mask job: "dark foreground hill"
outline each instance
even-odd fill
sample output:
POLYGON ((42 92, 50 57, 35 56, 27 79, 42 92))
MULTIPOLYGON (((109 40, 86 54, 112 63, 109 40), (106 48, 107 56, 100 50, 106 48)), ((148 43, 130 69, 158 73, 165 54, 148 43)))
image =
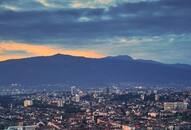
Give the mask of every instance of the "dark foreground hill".
POLYGON ((135 60, 128 56, 104 57, 106 58, 95 59, 57 54, 52 56, 42 57, 38 57, 28 58, 16 60, 11 60, 0 62, 0 84, 7 84, 16 83, 28 85, 51 84, 74 84, 87 86, 92 85, 90 86, 102 85, 112 83, 134 83, 157 84, 180 83, 189 83, 191 80, 191 66, 189 65, 173 64, 175 65, 163 64, 158 62, 145 60, 135 60))

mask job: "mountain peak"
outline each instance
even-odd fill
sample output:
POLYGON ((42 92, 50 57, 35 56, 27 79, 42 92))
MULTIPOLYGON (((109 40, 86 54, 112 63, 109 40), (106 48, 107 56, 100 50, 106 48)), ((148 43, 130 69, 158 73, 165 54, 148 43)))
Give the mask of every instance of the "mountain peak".
POLYGON ((63 58, 66 57, 64 58, 69 57, 77 57, 75 56, 64 54, 58 53, 50 56, 47 57, 58 58, 63 58))
POLYGON ((65 57, 66 59, 66 57, 71 58, 85 58, 90 59, 88 57, 78 56, 66 54, 56 53, 58 54, 55 54, 49 57, 56 57, 61 58, 65 57))
POLYGON ((52 55, 54 57, 61 56, 65 56, 63 54, 59 53, 52 55))
POLYGON ((128 60, 133 60, 133 58, 127 55, 120 55, 116 56, 109 56, 105 58, 110 59, 122 60, 126 60, 130 61, 128 60))

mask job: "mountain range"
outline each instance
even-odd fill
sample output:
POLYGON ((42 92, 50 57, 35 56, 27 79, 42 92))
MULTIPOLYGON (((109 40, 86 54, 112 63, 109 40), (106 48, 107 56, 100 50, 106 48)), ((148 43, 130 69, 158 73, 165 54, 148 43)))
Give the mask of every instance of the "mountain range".
POLYGON ((67 55, 57 54, 50 56, 44 56, 28 58, 4 61, 0 62, 0 85, 6 85, 14 83, 26 85, 54 84, 80 85, 85 86, 96 86, 109 84, 116 83, 131 83, 154 84, 182 84, 191 84, 191 66, 183 64, 166 64, 150 60, 134 59, 132 57, 124 55, 118 56, 111 56, 97 59, 93 58, 78 57, 67 55))

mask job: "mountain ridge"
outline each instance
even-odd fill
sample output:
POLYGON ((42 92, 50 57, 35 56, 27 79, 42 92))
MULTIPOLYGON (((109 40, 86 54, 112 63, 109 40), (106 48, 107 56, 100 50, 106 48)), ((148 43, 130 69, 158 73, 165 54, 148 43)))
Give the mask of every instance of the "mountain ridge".
POLYGON ((156 84, 179 83, 186 83, 191 81, 191 65, 173 64, 166 64, 158 62, 147 60, 140 60, 134 59, 129 56, 116 56, 100 58, 93 58, 79 57, 68 55, 56 54, 51 56, 44 56, 28 58, 4 61, 0 62, 0 84, 9 84, 13 83, 38 85, 39 84, 54 84, 58 83, 71 85, 74 84, 78 84, 82 86, 96 86, 108 84, 113 83, 121 83, 127 82, 135 83, 156 84))

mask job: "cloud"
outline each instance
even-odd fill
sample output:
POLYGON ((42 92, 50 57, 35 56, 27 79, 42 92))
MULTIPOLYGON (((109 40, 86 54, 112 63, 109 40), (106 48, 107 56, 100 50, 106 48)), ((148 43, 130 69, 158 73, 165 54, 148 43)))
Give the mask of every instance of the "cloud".
MULTIPOLYGON (((191 32, 190 23, 191 19, 190 10, 191 12, 190 4, 189 0, 163 0, 151 2, 145 1, 133 3, 121 3, 111 7, 107 12, 103 9, 97 8, 88 8, 80 9, 82 8, 72 9, 62 9, 52 10, 30 11, 26 5, 27 11, 15 12, 6 11, 0 12, 0 28, 1 26, 0 35, 0 40, 10 40, 26 42, 38 43, 47 43, 60 42, 65 43, 65 39, 80 41, 82 39, 86 40, 91 38, 94 39, 99 38, 103 36, 107 38, 117 36, 135 36, 146 35, 178 34, 189 33, 191 32)), ((57 3, 61 1, 50 1, 44 0, 51 5, 52 2, 57 3)), ((31 4, 31 8, 36 7, 33 0, 33 4, 31 4)), ((20 6, 16 4, 11 4, 20 8, 20 6)), ((40 6, 36 6, 39 8, 44 8, 40 6)), ((74 3, 79 1, 73 0, 74 3)), ((124 0, 123 2, 128 2, 124 0)), ((37 3, 40 1, 36 1, 37 3)), ((109 1, 105 1, 106 3, 109 1)))
POLYGON ((46 7, 54 7, 56 6, 48 2, 48 0, 37 0, 39 3, 46 7))
POLYGON ((132 36, 128 37, 124 36, 118 37, 113 37, 106 39, 98 39, 95 41, 101 44, 95 44, 94 48, 98 48, 96 50, 107 55, 114 55, 112 56, 119 55, 129 55, 136 59, 141 59, 154 60, 165 63, 182 63, 191 64, 191 58, 190 60, 191 54, 191 43, 190 45, 191 38, 191 34, 187 34, 175 35, 169 34, 171 35, 151 36, 132 36), (174 39, 173 41, 171 40, 174 39))
POLYGON ((140 58, 155 58, 165 62, 178 62, 191 63, 191 61, 187 60, 190 55, 191 47, 190 40, 191 28, 191 15, 190 0, 26 0, 16 0, 12 1, 4 0, 0 0, 0 41, 14 41, 18 43, 26 43, 30 45, 40 45, 44 46, 47 44, 54 46, 60 45, 65 48, 73 50, 73 49, 92 50, 109 55, 128 54, 140 58), (160 54, 161 52, 166 55, 160 54), (167 56, 172 58, 166 58, 167 56))
POLYGON ((2 7, 6 10, 15 11, 15 12, 20 10, 17 6, 11 5, 3 5, 2 7))
POLYGON ((27 1, 19 0, 1 0, 0 3, 0 10, 4 10, 19 11, 25 11, 34 10, 32 11, 39 10, 56 9, 74 9, 89 8, 93 9, 98 8, 102 8, 107 9, 111 7, 117 6, 118 4, 125 3, 134 3, 145 2, 158 1, 156 0, 25 0, 27 1), (14 8, 20 8, 20 10, 12 10, 12 8, 5 8, 7 7, 11 7, 14 6, 14 8))
POLYGON ((62 49, 56 46, 48 45, 32 45, 24 43, 10 42, 0 42, 0 61, 10 59, 21 58, 35 56, 46 56, 56 54, 58 53, 63 54, 78 56, 81 56, 93 58, 99 58, 105 56, 94 51, 86 50, 74 50, 62 49), (15 51, 17 51, 17 54, 15 54, 15 51))
POLYGON ((92 21, 92 19, 87 17, 83 17, 83 16, 79 18, 78 21, 81 22, 87 22, 92 21))
POLYGON ((59 0, 57 1, 59 2, 53 1, 52 2, 48 0, 35 0, 38 2, 43 6, 46 8, 64 8, 64 5, 60 4, 59 1, 59 0))

